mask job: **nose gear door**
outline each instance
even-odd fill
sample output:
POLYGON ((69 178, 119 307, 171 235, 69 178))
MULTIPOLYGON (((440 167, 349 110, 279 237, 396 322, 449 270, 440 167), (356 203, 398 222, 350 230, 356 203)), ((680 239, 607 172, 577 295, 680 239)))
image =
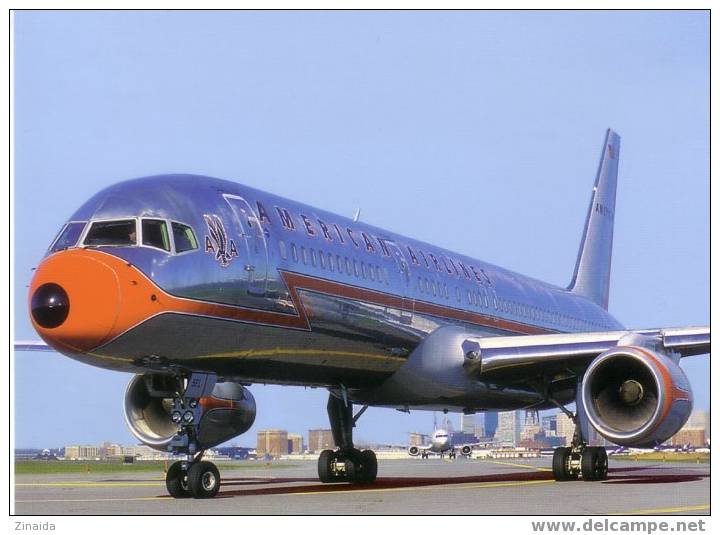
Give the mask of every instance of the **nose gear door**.
POLYGON ((267 274, 268 256, 265 235, 259 220, 248 202, 240 196, 232 194, 223 194, 224 198, 232 209, 235 216, 235 222, 238 227, 246 245, 247 256, 244 260, 243 267, 246 273, 245 279, 248 285, 248 293, 254 295, 261 296, 265 295, 267 287, 267 274))

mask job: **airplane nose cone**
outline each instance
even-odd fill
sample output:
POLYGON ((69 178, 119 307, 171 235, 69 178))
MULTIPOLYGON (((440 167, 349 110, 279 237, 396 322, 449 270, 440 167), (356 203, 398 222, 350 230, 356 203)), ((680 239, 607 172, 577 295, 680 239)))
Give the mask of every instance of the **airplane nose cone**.
POLYGON ((69 313, 70 305, 68 295, 62 287, 54 283, 46 283, 37 288, 33 294, 31 300, 31 314, 36 323, 42 327, 49 329, 55 328, 61 325, 66 319, 69 313))
POLYGON ((117 274, 104 255, 81 250, 69 250, 54 254, 46 258, 37 269, 29 290, 29 304, 31 320, 39 335, 50 345, 61 351, 78 352, 88 351, 100 345, 110 337, 118 315, 121 298, 117 274))

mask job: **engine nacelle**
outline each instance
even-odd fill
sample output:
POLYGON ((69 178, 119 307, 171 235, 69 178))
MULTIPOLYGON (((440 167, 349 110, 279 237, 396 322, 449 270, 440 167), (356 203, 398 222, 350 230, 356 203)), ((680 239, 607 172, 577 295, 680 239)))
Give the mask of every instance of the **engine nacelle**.
POLYGON ((692 394, 688 379, 678 365, 665 355, 644 347, 629 345, 613 348, 598 356, 587 369, 582 383, 581 398, 584 410, 591 425, 604 437, 614 443, 625 446, 651 446, 665 441, 677 432, 686 422, 692 410, 692 394))
MULTIPOLYGON (((135 437, 143 443, 156 449, 165 451, 179 429, 179 425, 173 422, 171 417, 172 405, 172 378, 160 375, 136 375, 128 385, 124 402, 124 412, 126 423, 135 437)), ((256 414, 255 400, 249 390, 239 384, 230 382, 222 382, 215 385, 211 395, 200 399, 200 405, 203 409, 198 428, 198 448, 203 449, 215 446, 247 431, 254 422, 256 414)))
POLYGON ((464 445, 463 447, 462 445, 461 451, 462 455, 466 456, 470 456, 472 452, 472 447, 468 445, 464 445))
POLYGON ((411 456, 418 456, 420 453, 420 449, 416 446, 410 446, 408 449, 408 454, 411 456))

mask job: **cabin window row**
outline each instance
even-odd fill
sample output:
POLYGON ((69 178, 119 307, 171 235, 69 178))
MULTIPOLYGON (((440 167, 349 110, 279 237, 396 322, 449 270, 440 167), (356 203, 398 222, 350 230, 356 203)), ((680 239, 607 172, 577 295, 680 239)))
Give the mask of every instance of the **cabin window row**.
POLYGON ((323 250, 298 246, 293 242, 289 242, 289 246, 281 239, 279 245, 280 255, 283 260, 290 258, 293 262, 326 270, 332 273, 344 274, 358 278, 380 283, 389 284, 389 274, 387 269, 376 264, 369 263, 338 254, 334 254, 323 250))

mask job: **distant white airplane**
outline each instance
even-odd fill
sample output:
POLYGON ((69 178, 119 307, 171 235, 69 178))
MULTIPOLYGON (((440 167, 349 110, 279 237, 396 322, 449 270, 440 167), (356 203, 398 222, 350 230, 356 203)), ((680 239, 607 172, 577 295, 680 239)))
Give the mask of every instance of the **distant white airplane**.
POLYGON ((436 425, 434 430, 430 437, 430 444, 421 446, 413 445, 408 447, 408 454, 412 456, 416 456, 420 455, 422 459, 427 459, 432 454, 440 455, 442 459, 447 452, 450 459, 456 459, 456 450, 459 449, 462 455, 469 456, 472 452, 473 447, 481 446, 481 443, 467 443, 459 445, 453 444, 452 433, 446 419, 440 427, 436 425))

